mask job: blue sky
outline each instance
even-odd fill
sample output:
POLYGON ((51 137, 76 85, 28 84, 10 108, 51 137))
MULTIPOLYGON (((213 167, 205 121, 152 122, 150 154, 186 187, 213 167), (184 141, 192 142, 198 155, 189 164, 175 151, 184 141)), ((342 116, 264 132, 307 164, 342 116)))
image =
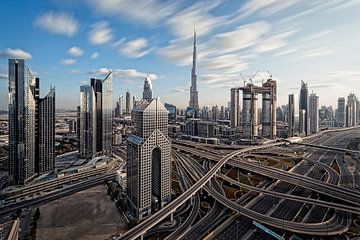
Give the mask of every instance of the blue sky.
POLYGON ((301 79, 308 81, 309 88, 320 96, 320 105, 335 105, 338 97, 345 97, 351 92, 358 94, 360 87, 360 43, 360 0, 253 0, 245 1, 235 0, 203 1, 117 0, 53 0, 31 1, 9 0, 0 2, 0 104, 0 109, 7 109, 7 58, 12 57, 26 58, 30 69, 41 78, 41 94, 46 95, 50 85, 56 85, 57 108, 74 108, 78 105, 80 85, 89 81, 89 77, 102 77, 108 68, 114 71, 114 99, 129 90, 139 98, 141 97, 143 79, 148 71, 153 80, 153 90, 162 100, 184 108, 188 103, 191 66, 193 27, 195 23, 198 37, 198 85, 200 106, 209 105, 227 105, 231 87, 244 84, 240 73, 246 78, 256 72, 261 71, 253 80, 258 83, 267 78, 267 70, 278 80, 278 96, 279 104, 286 104, 288 93, 298 93, 301 79))

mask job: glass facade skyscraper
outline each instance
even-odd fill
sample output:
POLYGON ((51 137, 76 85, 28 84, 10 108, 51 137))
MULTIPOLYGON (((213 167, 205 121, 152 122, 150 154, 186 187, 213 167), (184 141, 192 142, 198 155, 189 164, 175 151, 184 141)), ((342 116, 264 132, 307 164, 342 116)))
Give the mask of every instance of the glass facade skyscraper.
POLYGON ((21 59, 9 59, 9 100, 8 98, 9 106, 9 171, 11 181, 15 184, 24 184, 29 180, 35 176, 35 119, 36 115, 35 110, 36 106, 35 97, 35 81, 29 69, 25 64, 25 60, 21 59))
POLYGON ((110 72, 104 80, 91 78, 91 86, 85 85, 81 86, 80 101, 80 147, 79 149, 81 157, 86 158, 91 158, 96 153, 100 152, 106 155, 111 155, 112 141, 112 73, 110 72))
POLYGON ((79 150, 81 158, 91 158, 96 151, 96 138, 94 138, 94 129, 96 125, 96 120, 94 116, 96 111, 95 104, 95 95, 91 86, 87 85, 80 86, 80 133, 79 150))
POLYGON ((55 88, 51 88, 49 94, 44 98, 40 98, 39 84, 40 78, 34 78, 29 69, 25 64, 25 60, 21 59, 9 59, 9 166, 10 179, 13 184, 24 184, 34 177, 38 174, 42 174, 53 170, 55 165, 55 88))

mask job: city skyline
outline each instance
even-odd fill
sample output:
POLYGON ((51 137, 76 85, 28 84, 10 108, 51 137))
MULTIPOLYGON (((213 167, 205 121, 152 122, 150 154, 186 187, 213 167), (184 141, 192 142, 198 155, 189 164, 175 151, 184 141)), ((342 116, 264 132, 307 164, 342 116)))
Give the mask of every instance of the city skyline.
POLYGON ((162 101, 171 103, 184 109, 188 104, 191 75, 193 28, 195 23, 197 33, 198 77, 199 105, 226 105, 230 98, 230 88, 235 85, 242 86, 241 72, 245 77, 261 70, 254 82, 258 83, 267 77, 265 73, 268 69, 278 82, 278 105, 286 104, 288 93, 298 93, 301 79, 307 82, 310 92, 315 91, 320 98, 320 105, 337 105, 337 98, 346 96, 356 88, 356 80, 360 74, 355 65, 360 58, 354 54, 358 48, 356 40, 359 33, 351 31, 360 19, 356 13, 360 2, 352 1, 318 1, 304 3, 299 1, 282 2, 255 1, 239 2, 233 1, 166 3, 158 1, 140 2, 142 12, 131 2, 102 1, 102 5, 98 6, 96 1, 90 0, 76 3, 68 1, 46 1, 42 3, 32 3, 31 7, 26 3, 15 1, 3 3, 0 8, 4 14, 0 16, 2 29, 7 32, 0 41, 0 110, 7 110, 7 58, 16 57, 25 58, 34 75, 42 78, 43 86, 54 85, 58 88, 57 108, 67 108, 76 109, 78 99, 77 88, 91 77, 104 77, 107 67, 114 71, 114 96, 124 95, 127 90, 140 99, 142 90, 142 82, 148 71, 154 87, 154 96, 161 96, 162 101), (15 12, 19 13, 10 26, 6 22, 15 12), (36 37, 32 39, 19 38, 19 32, 36 37), (82 13, 81 9, 87 9, 87 14, 82 13), (154 11, 160 12, 156 16, 152 16, 154 11), (327 93, 336 91, 336 96, 327 93), (351 38, 343 37, 352 34, 351 38))

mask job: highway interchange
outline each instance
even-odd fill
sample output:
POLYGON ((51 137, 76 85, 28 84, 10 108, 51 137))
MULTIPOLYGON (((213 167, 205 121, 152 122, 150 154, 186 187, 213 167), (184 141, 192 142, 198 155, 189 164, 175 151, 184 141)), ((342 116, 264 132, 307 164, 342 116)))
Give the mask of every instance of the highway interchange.
MULTIPOLYGON (((360 195, 354 184, 354 179, 358 178, 358 169, 354 171, 355 175, 349 172, 343 157, 349 156, 358 159, 358 151, 348 151, 344 150, 350 140, 359 137, 357 128, 343 132, 325 133, 314 139, 308 138, 305 142, 313 146, 295 145, 285 146, 284 141, 268 145, 246 148, 238 150, 229 150, 219 151, 202 146, 197 146, 190 143, 174 143, 174 161, 182 176, 192 179, 193 185, 168 205, 129 231, 119 237, 119 239, 134 239, 138 237, 145 236, 147 232, 167 217, 188 200, 196 197, 199 190, 203 190, 215 200, 211 210, 194 224, 188 224, 185 229, 185 222, 179 225, 187 231, 174 239, 238 239, 240 235, 242 239, 259 239, 270 238, 266 233, 256 228, 253 224, 253 219, 261 223, 285 237, 300 236, 338 236, 347 232, 352 222, 352 215, 359 215, 360 195), (246 153, 262 150, 278 152, 289 148, 304 152, 303 159, 290 169, 284 170, 266 166, 245 160, 242 156, 246 153), (247 186, 233 179, 231 180, 219 171, 224 164, 229 168, 235 168, 263 176, 267 180, 256 186, 247 186), (229 200, 217 185, 226 181, 234 185, 250 190, 236 201, 229 200), (319 145, 330 147, 329 148, 317 147, 319 145), (207 222, 206 226, 200 223, 207 222)), ((192 199, 192 206, 196 207, 192 199)))
MULTIPOLYGON (((220 146, 202 145, 180 141, 173 141, 173 162, 176 176, 181 192, 176 198, 163 208, 122 235, 118 235, 115 239, 132 239, 155 236, 164 239, 272 239, 268 234, 254 226, 253 221, 260 223, 285 238, 319 236, 326 239, 326 236, 348 237, 347 233, 354 219, 360 215, 360 163, 359 159, 360 153, 356 150, 344 150, 350 141, 359 138, 360 129, 354 128, 346 131, 326 132, 305 139, 300 143, 279 140, 265 145, 243 147, 235 146, 220 146), (245 183, 227 174, 232 171, 243 174, 249 179, 257 178, 260 180, 253 184, 245 183), (236 198, 230 199, 226 190, 230 189, 238 189, 242 194, 236 198), (292 166, 282 160, 294 158, 292 166), (204 210, 204 203, 207 203, 207 210, 204 210), (269 162, 275 164, 270 167, 269 162)), ((6 199, 7 204, 0 207, 0 216, 4 216, 19 209, 41 204, 94 186, 115 178, 115 171, 124 165, 125 153, 123 149, 116 149, 114 161, 104 167, 32 185, 13 191, 0 194, 1 199, 6 199)))

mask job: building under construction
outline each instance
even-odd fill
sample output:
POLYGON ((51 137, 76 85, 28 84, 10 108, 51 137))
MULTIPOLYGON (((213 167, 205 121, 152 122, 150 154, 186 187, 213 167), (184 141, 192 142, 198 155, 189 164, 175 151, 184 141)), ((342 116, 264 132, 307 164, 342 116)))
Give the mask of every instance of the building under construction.
MULTIPOLYGON (((243 103, 241 121, 241 125, 243 133, 243 137, 251 139, 260 136, 266 138, 274 139, 276 136, 276 112, 277 90, 276 92, 277 85, 275 80, 270 77, 267 81, 263 83, 261 87, 255 85, 251 82, 247 84, 243 87, 232 88, 231 91, 232 95, 236 95, 239 96, 240 89, 243 93, 243 103), (259 135, 259 130, 260 124, 258 118, 258 96, 260 93, 262 96, 262 103, 261 122, 262 128, 261 135, 259 135)), ((237 102, 232 102, 231 105, 232 109, 230 110, 235 114, 239 108, 239 104, 236 98, 237 102)), ((233 119, 237 119, 237 116, 233 116, 233 119)))

